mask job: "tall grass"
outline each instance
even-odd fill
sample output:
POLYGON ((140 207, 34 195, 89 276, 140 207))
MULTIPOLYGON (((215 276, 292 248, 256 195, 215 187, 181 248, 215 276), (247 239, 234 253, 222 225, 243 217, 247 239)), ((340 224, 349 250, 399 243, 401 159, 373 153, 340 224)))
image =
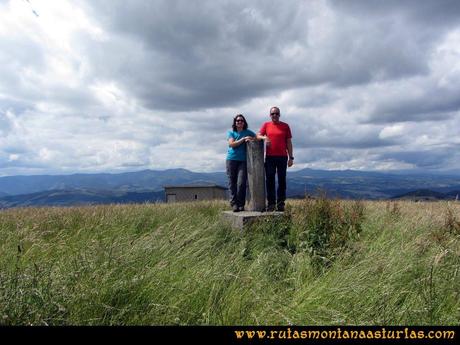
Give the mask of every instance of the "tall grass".
POLYGON ((65 208, 30 208, 5 210, 0 212, 0 325, 193 325, 296 324, 300 325, 355 324, 418 324, 457 325, 460 320, 460 205, 452 203, 362 202, 322 199, 289 201, 286 216, 276 220, 259 222, 242 232, 233 230, 221 218, 221 211, 227 207, 224 202, 210 202, 175 204, 114 205, 65 208))

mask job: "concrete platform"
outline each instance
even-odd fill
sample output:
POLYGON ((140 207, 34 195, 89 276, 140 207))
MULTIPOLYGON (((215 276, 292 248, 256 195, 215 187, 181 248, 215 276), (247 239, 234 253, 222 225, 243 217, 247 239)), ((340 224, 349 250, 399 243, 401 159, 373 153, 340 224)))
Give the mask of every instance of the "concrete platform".
POLYGON ((222 219, 230 224, 233 228, 237 229, 242 230, 246 227, 252 223, 261 219, 280 217, 284 215, 284 212, 280 212, 276 211, 272 212, 267 212, 245 211, 240 212, 226 211, 222 211, 222 219))

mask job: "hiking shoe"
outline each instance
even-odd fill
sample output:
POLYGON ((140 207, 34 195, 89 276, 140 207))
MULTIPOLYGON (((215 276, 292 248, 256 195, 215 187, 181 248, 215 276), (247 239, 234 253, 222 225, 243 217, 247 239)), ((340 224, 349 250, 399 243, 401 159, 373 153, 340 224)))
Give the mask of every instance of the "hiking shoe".
POLYGON ((277 207, 277 211, 282 212, 286 211, 285 210, 285 205, 278 205, 277 207))
POLYGON ((244 211, 244 207, 242 206, 240 206, 239 209, 240 212, 243 212, 244 211))
POLYGON ((240 209, 237 205, 233 205, 232 208, 233 212, 239 212, 240 210, 240 209))
POLYGON ((266 211, 268 212, 272 212, 275 211, 275 205, 269 205, 266 207, 266 211))

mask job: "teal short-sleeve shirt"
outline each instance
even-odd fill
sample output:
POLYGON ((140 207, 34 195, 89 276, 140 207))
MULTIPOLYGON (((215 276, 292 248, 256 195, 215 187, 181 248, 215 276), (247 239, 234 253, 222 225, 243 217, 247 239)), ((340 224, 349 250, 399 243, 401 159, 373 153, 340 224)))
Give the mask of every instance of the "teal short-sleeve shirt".
MULTIPOLYGON (((246 143, 244 143, 234 148, 230 147, 228 147, 227 158, 225 159, 229 160, 246 161, 246 143)), ((247 129, 240 132, 229 130, 227 133, 227 139, 228 141, 231 137, 232 138, 236 141, 244 137, 249 136, 254 137, 257 135, 252 131, 247 129)))

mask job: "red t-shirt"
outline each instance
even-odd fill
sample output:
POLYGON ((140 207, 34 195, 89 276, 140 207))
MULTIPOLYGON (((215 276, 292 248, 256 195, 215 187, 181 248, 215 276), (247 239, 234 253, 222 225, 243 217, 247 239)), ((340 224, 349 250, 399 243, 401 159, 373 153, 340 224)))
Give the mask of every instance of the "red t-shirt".
POLYGON ((288 124, 281 121, 275 124, 271 121, 264 123, 259 131, 261 135, 267 135, 271 142, 270 146, 267 146, 266 155, 271 156, 287 156, 287 139, 292 138, 290 128, 288 124))

